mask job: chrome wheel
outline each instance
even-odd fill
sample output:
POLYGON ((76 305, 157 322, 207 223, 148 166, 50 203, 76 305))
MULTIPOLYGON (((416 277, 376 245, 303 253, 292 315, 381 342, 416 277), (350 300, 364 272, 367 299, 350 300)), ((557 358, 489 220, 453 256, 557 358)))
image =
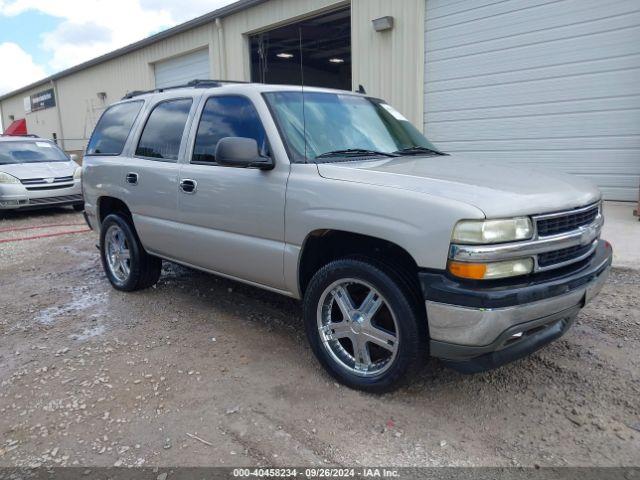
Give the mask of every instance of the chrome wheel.
POLYGON ((367 377, 381 374, 390 368, 398 352, 399 334, 398 324, 394 314, 385 298, 371 285, 364 281, 353 279, 343 279, 335 282, 325 289, 320 298, 317 311, 317 325, 323 346, 338 365, 350 372, 359 376, 367 377))
POLYGON ((129 245, 123 230, 118 225, 111 225, 108 229, 105 235, 105 256, 110 273, 120 282, 126 282, 129 277, 131 269, 131 263, 129 245))

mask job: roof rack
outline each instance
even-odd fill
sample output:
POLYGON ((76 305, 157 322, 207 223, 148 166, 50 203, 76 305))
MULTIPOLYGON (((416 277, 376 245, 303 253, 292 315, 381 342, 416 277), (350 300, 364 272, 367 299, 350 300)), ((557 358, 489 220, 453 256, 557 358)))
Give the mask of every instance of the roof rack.
POLYGON ((147 94, 160 93, 171 90, 186 88, 217 88, 227 84, 248 84, 252 82, 225 80, 196 79, 195 79, 183 85, 153 89, 144 91, 142 90, 136 90, 128 93, 121 99, 124 100, 147 94))

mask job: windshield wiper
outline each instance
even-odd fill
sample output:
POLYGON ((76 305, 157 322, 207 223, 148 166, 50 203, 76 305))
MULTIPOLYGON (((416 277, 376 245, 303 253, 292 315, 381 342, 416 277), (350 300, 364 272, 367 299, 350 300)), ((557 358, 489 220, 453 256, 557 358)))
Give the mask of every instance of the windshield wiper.
POLYGON ((342 157, 374 156, 397 157, 399 154, 365 149, 346 149, 342 150, 337 150, 324 153, 316 157, 316 159, 342 157))
POLYGON ((425 154, 442 155, 446 155, 445 153, 432 149, 426 147, 418 146, 414 146, 399 150, 393 153, 400 155, 416 155, 425 154))

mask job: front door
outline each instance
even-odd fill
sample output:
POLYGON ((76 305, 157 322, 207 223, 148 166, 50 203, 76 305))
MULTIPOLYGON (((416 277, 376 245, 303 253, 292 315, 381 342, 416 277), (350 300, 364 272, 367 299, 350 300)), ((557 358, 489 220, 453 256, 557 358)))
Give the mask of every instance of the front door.
POLYGON ((215 152, 218 141, 226 137, 242 137, 255 139, 264 154, 268 154, 268 141, 264 126, 253 102, 245 96, 229 94, 209 97, 203 107, 195 135, 191 158, 181 166, 179 178, 181 185, 178 201, 184 233, 180 259, 192 265, 275 289, 285 290, 283 268, 284 244, 284 219, 286 184, 289 173, 289 163, 276 161, 274 170, 245 169, 222 166, 216 163, 215 152))

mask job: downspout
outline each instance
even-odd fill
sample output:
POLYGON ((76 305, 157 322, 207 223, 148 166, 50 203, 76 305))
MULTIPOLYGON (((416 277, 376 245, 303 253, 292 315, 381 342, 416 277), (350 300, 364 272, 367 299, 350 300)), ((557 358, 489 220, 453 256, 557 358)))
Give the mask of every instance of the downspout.
POLYGON ((55 81, 51 79, 51 85, 54 91, 55 100, 60 137, 60 147, 64 152, 65 148, 65 138, 60 107, 60 98, 58 92, 57 85, 55 81))
POLYGON ((224 33, 222 21, 219 16, 215 21, 215 25, 217 29, 218 33, 218 47, 220 63, 220 80, 227 80, 226 55, 224 37, 224 33))

